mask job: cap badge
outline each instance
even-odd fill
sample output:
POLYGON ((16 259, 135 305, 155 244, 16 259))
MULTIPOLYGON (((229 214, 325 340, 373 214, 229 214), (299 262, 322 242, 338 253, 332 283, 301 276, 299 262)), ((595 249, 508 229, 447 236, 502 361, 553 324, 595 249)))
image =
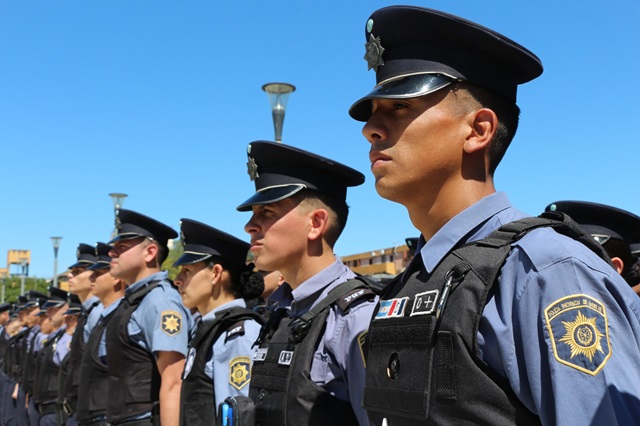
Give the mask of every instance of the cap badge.
POLYGON ((366 52, 364 58, 367 62, 368 66, 368 70, 375 69, 373 70, 377 72, 378 67, 385 64, 382 58, 385 49, 382 47, 380 37, 374 37, 373 34, 370 34, 369 41, 365 44, 366 52))
POLYGON ((180 236, 180 237, 182 244, 183 247, 186 246, 186 238, 184 233, 181 229, 180 236))
POLYGON ((259 177, 258 170, 258 166, 254 159, 255 158, 249 157, 249 161, 247 163, 247 171, 250 177, 250 180, 253 181, 257 178, 259 177))
POLYGON ((369 19, 367 22, 366 27, 367 32, 370 34, 373 28, 373 23, 374 25, 373 19, 369 19))

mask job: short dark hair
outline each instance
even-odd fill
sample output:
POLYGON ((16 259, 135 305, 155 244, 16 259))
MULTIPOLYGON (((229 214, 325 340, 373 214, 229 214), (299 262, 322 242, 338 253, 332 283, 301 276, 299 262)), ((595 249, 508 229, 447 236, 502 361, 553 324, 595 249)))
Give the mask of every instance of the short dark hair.
POLYGON ((498 127, 494 137, 490 143, 488 149, 489 172, 492 176, 504 156, 518 128, 520 111, 519 107, 511 100, 482 88, 466 82, 457 84, 466 91, 484 108, 492 109, 498 118, 498 127))
POLYGON ((344 229, 348 218, 349 208, 345 200, 319 191, 308 189, 303 190, 289 197, 298 204, 305 202, 310 203, 313 208, 319 208, 323 207, 328 209, 335 217, 335 221, 331 221, 324 236, 330 246, 333 247, 344 229))
POLYGON ((218 256, 214 256, 208 260, 207 268, 212 269, 217 263, 230 274, 231 290, 235 299, 242 298, 246 300, 250 300, 255 299, 261 295, 264 290, 264 281, 262 275, 257 272, 253 263, 242 265, 235 263, 230 263, 225 259, 218 256))

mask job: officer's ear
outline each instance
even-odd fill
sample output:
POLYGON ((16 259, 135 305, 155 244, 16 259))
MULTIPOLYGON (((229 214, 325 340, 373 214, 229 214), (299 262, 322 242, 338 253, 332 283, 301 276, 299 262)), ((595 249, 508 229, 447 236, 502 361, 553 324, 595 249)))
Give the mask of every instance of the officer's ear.
POLYGON ((621 258, 617 257, 614 257, 610 259, 612 262, 614 267, 619 274, 621 274, 624 268, 624 264, 621 258))
POLYGON ((217 263, 211 268, 210 267, 211 275, 211 280, 212 286, 213 286, 220 282, 224 269, 221 264, 217 263))
POLYGON ((147 244, 144 250, 145 250, 144 257, 145 263, 150 264, 153 262, 158 263, 159 263, 158 259, 157 258, 159 250, 157 243, 156 243, 152 240, 147 243, 147 244))
POLYGON ((469 123, 469 130, 463 148, 466 154, 471 154, 486 150, 489 144, 493 139, 498 127, 498 118, 493 110, 486 108, 482 108, 469 113, 466 117, 469 123))
POLYGON ((308 239, 313 241, 322 238, 328 226, 329 218, 329 213, 326 209, 322 208, 318 208, 311 211, 309 215, 309 224, 308 239))

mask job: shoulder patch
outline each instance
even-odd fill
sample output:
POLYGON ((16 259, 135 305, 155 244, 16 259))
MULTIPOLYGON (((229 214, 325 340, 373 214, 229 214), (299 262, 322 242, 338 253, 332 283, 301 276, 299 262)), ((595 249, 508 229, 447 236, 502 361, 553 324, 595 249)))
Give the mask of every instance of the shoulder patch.
POLYGON ((229 382, 232 386, 238 390, 240 390, 250 382, 250 358, 246 356, 240 356, 232 359, 229 363, 229 382))
POLYGON ((608 332, 608 322, 605 306, 599 301, 582 293, 564 297, 550 304, 544 311, 547 326, 555 359, 560 363, 590 375, 594 376, 598 374, 612 355, 608 332))
POLYGON ((161 328, 163 332, 170 336, 173 336, 180 333, 182 325, 182 315, 176 311, 171 310, 169 311, 163 311, 161 314, 161 328))

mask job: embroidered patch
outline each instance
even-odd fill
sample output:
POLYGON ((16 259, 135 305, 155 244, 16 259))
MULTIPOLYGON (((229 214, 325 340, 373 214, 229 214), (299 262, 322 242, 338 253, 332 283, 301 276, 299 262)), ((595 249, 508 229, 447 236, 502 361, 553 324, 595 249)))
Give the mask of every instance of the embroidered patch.
POLYGON ((188 376, 193 366, 196 354, 196 349, 192 347, 189 350, 187 357, 183 374, 183 381, 188 376))
POLYGON ((181 328, 182 322, 182 318, 181 314, 175 311, 163 311, 161 314, 161 328, 164 332, 170 336, 173 336, 181 332, 181 328))
POLYGON ((416 294, 410 316, 421 315, 428 315, 433 313, 437 305, 437 300, 439 292, 438 290, 433 290, 425 292, 416 294))
POLYGON ((562 298, 549 305, 545 310, 545 318, 550 337, 555 358, 558 362, 593 376, 597 375, 611 356, 611 349, 608 332, 608 322, 605 306, 597 300, 587 295, 579 294, 562 298))
POLYGON ((229 364, 229 383, 235 388, 239 390, 246 386, 250 381, 250 361, 249 357, 245 356, 241 356, 232 359, 229 364))
POLYGON ((266 348, 259 348, 254 352, 253 359, 255 361, 264 361, 266 358, 268 349, 266 348))
POLYGON ((279 356, 278 363, 280 365, 287 365, 287 366, 291 364, 293 356, 293 351, 282 351, 279 356))
POLYGON ((405 307, 408 301, 408 296, 403 298, 399 298, 380 301, 380 307, 374 319, 383 319, 395 317, 403 317, 405 307))

